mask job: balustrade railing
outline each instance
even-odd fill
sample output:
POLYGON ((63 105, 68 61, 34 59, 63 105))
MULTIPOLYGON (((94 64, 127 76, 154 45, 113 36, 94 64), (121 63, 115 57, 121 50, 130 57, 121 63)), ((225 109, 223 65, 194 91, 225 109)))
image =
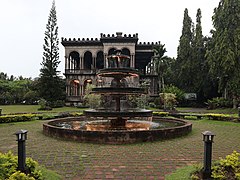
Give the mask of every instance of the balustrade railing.
POLYGON ((94 69, 95 70, 85 69, 65 69, 65 74, 96 74, 96 70, 94 69))

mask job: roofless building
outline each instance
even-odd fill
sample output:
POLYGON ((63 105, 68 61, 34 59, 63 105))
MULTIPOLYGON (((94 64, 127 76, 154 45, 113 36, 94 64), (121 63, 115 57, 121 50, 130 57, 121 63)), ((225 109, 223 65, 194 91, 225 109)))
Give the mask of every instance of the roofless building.
POLYGON ((102 69, 106 68, 110 66, 107 61, 107 56, 113 54, 115 50, 121 50, 122 54, 128 55, 130 59, 128 66, 139 70, 141 76, 137 77, 133 77, 132 79, 126 79, 126 84, 131 87, 135 87, 139 85, 139 82, 147 80, 149 81, 149 94, 152 96, 156 96, 158 92, 157 74, 155 73, 152 61, 152 57, 154 54, 152 49, 154 45, 158 45, 160 42, 153 43, 147 42, 142 43, 138 41, 138 34, 131 34, 127 35, 120 32, 115 33, 117 34, 100 34, 100 39, 88 38, 74 38, 72 39, 62 38, 62 44, 65 48, 65 66, 66 88, 66 92, 67 96, 66 101, 67 105, 72 105, 79 102, 82 102, 85 94, 85 90, 88 83, 93 84, 97 86, 104 86, 112 83, 110 78, 101 79, 97 76, 97 72, 102 69))

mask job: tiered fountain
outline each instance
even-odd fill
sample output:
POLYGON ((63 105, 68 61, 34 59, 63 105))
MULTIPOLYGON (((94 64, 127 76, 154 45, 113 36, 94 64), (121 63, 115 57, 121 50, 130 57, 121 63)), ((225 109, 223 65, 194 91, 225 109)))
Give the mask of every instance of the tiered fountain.
POLYGON ((179 119, 174 120, 170 119, 156 117, 152 118, 152 111, 150 110, 135 108, 131 108, 127 102, 126 97, 130 95, 136 95, 145 93, 145 90, 136 86, 133 79, 139 77, 138 70, 130 67, 130 60, 129 56, 121 54, 121 51, 116 51, 115 54, 108 56, 107 61, 107 68, 100 70, 97 75, 100 78, 111 80, 111 84, 107 86, 93 88, 91 93, 103 95, 107 100, 109 105, 104 105, 104 108, 91 109, 83 111, 85 116, 83 116, 76 118, 69 118, 53 120, 43 125, 44 133, 51 136, 77 140, 83 142, 109 143, 110 144, 119 144, 150 141, 169 138, 184 135, 190 132, 192 127, 191 124, 179 119))
MULTIPOLYGON (((99 94, 110 97, 109 99, 113 99, 115 103, 111 103, 110 102, 111 106, 103 109, 99 109, 87 110, 84 112, 86 116, 91 119, 92 117, 97 118, 101 117, 110 120, 105 123, 106 126, 103 128, 106 130, 127 130, 125 129, 133 130, 142 129, 146 128, 146 123, 141 122, 141 123, 133 121, 126 121, 132 118, 141 117, 145 117, 147 118, 152 117, 152 111, 148 110, 145 110, 137 108, 131 108, 127 105, 124 106, 122 102, 126 95, 133 95, 140 94, 144 93, 144 89, 136 87, 128 87, 127 83, 126 78, 131 77, 139 77, 137 69, 129 68, 130 60, 129 56, 123 55, 122 56, 121 51, 116 51, 116 54, 112 55, 108 57, 108 68, 100 70, 98 74, 97 74, 99 78, 111 78, 111 87, 98 87, 93 89, 92 93, 99 94)), ((99 123, 95 124, 93 120, 94 128, 95 130, 99 123)), ((93 129, 88 124, 89 130, 93 129)), ((102 128, 102 123, 100 123, 100 124, 102 128)))

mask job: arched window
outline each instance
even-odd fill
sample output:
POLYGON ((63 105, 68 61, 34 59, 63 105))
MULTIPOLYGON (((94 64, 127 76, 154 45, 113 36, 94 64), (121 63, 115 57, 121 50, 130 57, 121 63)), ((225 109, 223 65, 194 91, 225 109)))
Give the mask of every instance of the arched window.
POLYGON ((130 52, 129 49, 125 48, 122 49, 122 54, 130 56, 130 52))
POLYGON ((70 62, 68 63, 70 63, 69 67, 71 67, 68 69, 80 69, 80 56, 78 52, 74 51, 69 54, 69 58, 70 62))
POLYGON ((85 94, 86 90, 88 84, 92 84, 92 79, 86 79, 84 82, 84 90, 83 94, 85 94))
POLYGON ((128 87, 128 83, 126 79, 124 77, 121 81, 121 86, 124 87, 128 87))
POLYGON ((88 70, 92 69, 93 65, 92 63, 93 63, 92 57, 92 53, 88 51, 84 53, 84 69, 90 69, 88 70))
POLYGON ((99 51, 97 54, 96 63, 96 68, 99 69, 103 69, 104 67, 104 58, 103 51, 99 51))
POLYGON ((109 48, 108 55, 111 55, 115 53, 113 52, 117 49, 115 48, 111 48, 110 50, 109 48))
POLYGON ((76 80, 72 80, 70 83, 70 95, 73 96, 79 96, 80 94, 80 87, 79 82, 80 84, 79 80, 75 79, 76 80))
MULTIPOLYGON (((122 49, 122 54, 126 55, 130 57, 130 53, 129 49, 125 48, 122 49)), ((126 67, 130 67, 130 59, 124 59, 123 66, 126 67)))

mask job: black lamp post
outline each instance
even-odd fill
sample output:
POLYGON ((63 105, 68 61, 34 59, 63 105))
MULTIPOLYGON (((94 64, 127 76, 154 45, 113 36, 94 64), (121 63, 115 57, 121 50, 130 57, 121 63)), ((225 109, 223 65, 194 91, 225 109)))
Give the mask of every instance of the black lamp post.
POLYGON ((25 172, 26 170, 26 153, 25 142, 27 139, 27 132, 29 131, 25 130, 20 130, 15 133, 15 134, 17 138, 18 144, 18 170, 22 171, 20 172, 25 172))
POLYGON ((212 153, 212 145, 215 134, 210 131, 206 131, 201 134, 203 134, 204 148, 204 163, 203 172, 202 176, 203 174, 203 179, 210 179, 211 177, 211 169, 212 153))

